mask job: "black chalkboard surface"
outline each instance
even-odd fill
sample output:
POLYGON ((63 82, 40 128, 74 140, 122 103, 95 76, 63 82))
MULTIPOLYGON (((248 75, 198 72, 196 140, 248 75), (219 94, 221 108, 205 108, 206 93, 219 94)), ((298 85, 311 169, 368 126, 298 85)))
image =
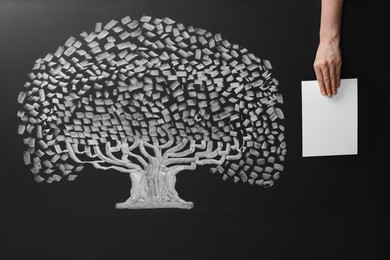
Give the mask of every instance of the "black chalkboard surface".
POLYGON ((48 257, 58 259, 121 259, 125 257, 139 259, 248 259, 252 258, 277 259, 297 258, 306 259, 385 259, 388 250, 384 246, 385 173, 390 171, 385 156, 388 145, 385 132, 387 84, 385 80, 388 39, 388 10, 381 1, 345 1, 343 17, 342 36, 343 65, 341 78, 359 78, 359 155, 302 158, 300 81, 315 79, 312 65, 317 47, 320 11, 320 1, 287 1, 281 0, 243 1, 190 1, 168 0, 161 1, 121 0, 107 1, 103 0, 63 1, 56 0, 0 1, 0 34, 1 138, 0 203, 1 209, 0 256, 4 259, 23 259, 27 257, 48 257), (162 18, 168 17, 189 26, 203 28, 213 33, 219 33, 231 42, 243 46, 259 57, 271 61, 274 76, 279 82, 279 89, 284 98, 285 132, 288 148, 284 171, 274 186, 267 188, 226 181, 202 167, 178 175, 176 188, 183 199, 196 202, 193 209, 116 210, 113 205, 128 198, 130 180, 126 174, 88 168, 73 182, 37 183, 23 162, 23 144, 18 134, 17 97, 36 59, 52 53, 70 37, 93 30, 96 22, 106 23, 113 19, 118 20, 128 15, 136 20, 145 15, 162 18))

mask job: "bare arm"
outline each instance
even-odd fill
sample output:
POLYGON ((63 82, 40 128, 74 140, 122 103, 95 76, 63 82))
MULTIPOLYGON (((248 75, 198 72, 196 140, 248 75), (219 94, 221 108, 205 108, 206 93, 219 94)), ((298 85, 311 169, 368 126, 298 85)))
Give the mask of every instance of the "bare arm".
POLYGON ((320 39, 314 63, 314 68, 321 94, 330 97, 337 94, 337 89, 340 85, 340 75, 342 60, 340 45, 340 37, 342 14, 343 0, 322 0, 321 5, 321 18, 319 35, 320 39))

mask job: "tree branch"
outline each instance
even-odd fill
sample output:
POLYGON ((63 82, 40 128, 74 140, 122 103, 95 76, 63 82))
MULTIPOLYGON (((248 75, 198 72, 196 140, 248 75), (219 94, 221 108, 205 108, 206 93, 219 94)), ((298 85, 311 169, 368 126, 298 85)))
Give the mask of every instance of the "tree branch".
MULTIPOLYGON (((141 169, 138 165, 134 165, 138 167, 136 168, 122 167, 117 165, 109 166, 103 166, 99 164, 102 163, 107 163, 108 161, 102 159, 98 161, 83 161, 78 158, 71 144, 67 143, 66 145, 68 149, 68 152, 70 156, 76 163, 85 164, 92 164, 95 168, 100 169, 106 170, 110 169, 114 169, 125 173, 130 173, 141 169)), ((84 152, 81 152, 76 149, 77 153, 81 154, 84 152)))
POLYGON ((129 169, 118 166, 103 166, 101 165, 97 162, 91 162, 91 163, 95 168, 105 170, 113 169, 124 173, 132 173, 136 171, 138 171, 138 169, 129 169))
POLYGON ((118 140, 116 140, 116 146, 112 147, 111 146, 110 144, 110 151, 112 152, 116 152, 121 151, 121 142, 118 140))
POLYGON ((148 158, 149 161, 152 161, 154 157, 147 152, 146 150, 143 142, 142 139, 141 139, 139 143, 139 147, 140 151, 144 156, 148 158))
POLYGON ((180 151, 181 150, 187 145, 188 141, 189 140, 185 139, 180 144, 176 145, 173 147, 172 147, 166 151, 164 153, 162 157, 162 160, 167 160, 170 155, 171 154, 177 151, 180 151))
MULTIPOLYGON (((68 150, 68 152, 71 158, 77 163, 83 164, 86 163, 93 163, 96 161, 81 161, 77 156, 75 152, 75 151, 70 143, 66 143, 66 146, 68 150)), ((79 152, 76 148, 76 150, 78 154, 82 154, 82 152, 79 152)), ((96 162, 105 162, 102 160, 98 161, 96 162)))
POLYGON ((238 150, 236 151, 241 152, 240 148, 239 147, 240 143, 239 145, 239 140, 237 138, 233 137, 234 145, 232 146, 231 147, 232 150, 238 150))
POLYGON ((213 164, 218 165, 222 164, 226 159, 227 155, 229 154, 231 149, 230 144, 227 144, 227 146, 225 150, 222 150, 223 144, 223 143, 218 142, 218 146, 210 155, 206 155, 206 157, 207 159, 202 159, 197 161, 196 163, 199 165, 213 164), (208 159, 216 156, 217 155, 221 156, 219 160, 213 159, 208 159), (215 156, 212 155, 216 154, 215 155, 215 156))
POLYGON ((93 148, 98 157, 104 161, 108 163, 110 163, 115 165, 124 166, 133 169, 142 169, 140 166, 132 163, 122 161, 118 159, 115 159, 115 160, 108 157, 103 154, 98 146, 94 146, 93 148))
POLYGON ((126 161, 129 155, 135 158, 141 163, 143 167, 146 167, 148 164, 144 159, 143 157, 133 153, 130 151, 132 150, 139 145, 139 141, 135 141, 129 148, 128 143, 123 143, 121 144, 122 154, 122 160, 126 161))
POLYGON ((124 165, 124 162, 122 161, 117 160, 119 159, 112 159, 103 154, 98 146, 93 146, 93 149, 97 156, 104 161, 108 163, 115 164, 113 165, 118 164, 124 165))
POLYGON ((196 162, 193 162, 189 165, 185 165, 181 166, 182 169, 180 170, 195 170, 197 165, 196 162))
MULTIPOLYGON (((226 149, 223 150, 223 143, 218 141, 217 146, 218 147, 213 150, 213 141, 208 141, 206 149, 206 142, 202 142, 199 146, 194 143, 190 144, 190 149, 177 153, 171 153, 163 156, 169 156, 169 157, 173 156, 173 158, 168 158, 162 163, 167 166, 174 164, 186 164, 190 163, 190 165, 183 165, 171 166, 177 170, 182 169, 189 169, 194 170, 196 167, 196 165, 203 165, 210 164, 221 165, 228 157, 233 147, 229 144, 226 145, 226 149), (199 148, 200 147, 207 150, 204 151, 196 152, 194 157, 179 158, 179 155, 187 155, 191 153, 195 150, 195 147, 199 148), (220 159, 212 159, 217 157, 220 156, 220 159)), ((234 147, 238 147, 238 143, 236 140, 234 147)), ((234 156, 240 156, 241 158, 241 154, 240 154, 234 156)), ((231 158, 235 158, 232 155, 231 158)))
POLYGON ((241 153, 237 153, 236 155, 230 155, 226 156, 226 160, 232 161, 231 160, 235 161, 233 160, 237 160, 241 159, 242 155, 241 153))
MULTIPOLYGON (((195 151, 195 141, 192 141, 191 140, 190 145, 189 149, 184 150, 180 152, 173 152, 167 155, 170 157, 185 157, 189 155, 194 153, 195 151)), ((180 151, 179 149, 178 151, 180 151)))
MULTIPOLYGON (((186 158, 181 157, 181 158, 175 156, 179 153, 173 154, 175 153, 165 154, 164 153, 164 157, 169 157, 172 155, 176 157, 166 159, 163 162, 165 166, 168 166, 173 164, 177 164, 194 163, 198 164, 199 160, 199 158, 212 158, 217 156, 223 144, 222 143, 218 143, 218 147, 213 151, 212 152, 213 146, 213 145, 212 141, 211 141, 207 143, 207 147, 205 151, 195 153, 195 157, 184 157, 186 158)), ((188 154, 193 153, 195 149, 193 148, 195 147, 191 147, 187 150, 189 150, 188 154)), ((182 150, 181 154, 186 154, 187 152, 182 150)), ((204 143, 201 147, 205 147, 204 143)), ((192 169, 193 166, 189 167, 192 169)), ((177 147, 180 145, 176 146, 177 147)))
POLYGON ((87 156, 91 158, 94 158, 99 157, 95 154, 93 155, 91 151, 91 147, 87 146, 84 148, 84 150, 87 156))
POLYGON ((163 150, 161 149, 166 149, 172 146, 173 142, 174 144, 173 140, 169 139, 171 140, 169 140, 164 144, 159 146, 160 149, 163 150))
MULTIPOLYGON (((105 148, 106 154, 108 157, 109 158, 116 162, 123 163, 123 161, 117 158, 113 155, 111 151, 111 145, 110 142, 106 142, 105 144, 105 148)), ((113 150, 116 150, 114 146, 114 149, 112 149, 113 150)))
POLYGON ((146 146, 144 147, 147 147, 153 150, 154 152, 154 157, 158 159, 158 160, 161 159, 161 150, 159 149, 159 145, 157 144, 153 144, 153 145, 148 143, 147 141, 143 140, 140 141, 146 146))
POLYGON ((181 171, 186 170, 195 170, 197 165, 195 162, 193 162, 189 165, 179 165, 170 167, 170 170, 173 175, 175 175, 181 171))
MULTIPOLYGON (((106 149, 106 153, 109 158, 119 163, 119 164, 123 162, 127 165, 131 165, 133 166, 138 164, 136 164, 131 162, 128 158, 129 155, 131 155, 137 159, 144 168, 147 164, 145 160, 142 157, 130 152, 130 150, 127 142, 122 144, 121 142, 117 141, 117 145, 115 147, 111 147, 110 142, 107 142, 105 145, 106 149), (112 151, 116 152, 121 151, 122 155, 121 159, 115 157, 112 153, 112 151)), ((137 146, 138 142, 137 140, 137 143, 132 145, 131 148, 133 149, 137 146)))

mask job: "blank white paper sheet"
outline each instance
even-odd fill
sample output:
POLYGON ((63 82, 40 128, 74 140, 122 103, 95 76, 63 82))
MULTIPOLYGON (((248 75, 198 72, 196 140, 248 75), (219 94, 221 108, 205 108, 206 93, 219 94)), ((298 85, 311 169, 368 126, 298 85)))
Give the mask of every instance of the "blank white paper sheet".
POLYGON ((302 141, 303 157, 343 155, 353 155, 357 154, 358 143, 358 128, 357 79, 341 79, 340 86, 336 95, 330 98, 321 95, 318 84, 316 80, 306 81, 302 81, 302 141))

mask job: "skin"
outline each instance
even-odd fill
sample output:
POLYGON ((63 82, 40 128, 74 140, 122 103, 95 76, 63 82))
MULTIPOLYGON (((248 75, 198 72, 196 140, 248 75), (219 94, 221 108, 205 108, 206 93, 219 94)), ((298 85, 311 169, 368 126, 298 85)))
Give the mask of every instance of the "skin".
POLYGON ((316 54, 315 60, 313 65, 320 91, 323 96, 331 97, 337 94, 337 90, 340 85, 340 76, 342 61, 342 57, 340 45, 340 37, 342 13, 343 0, 322 0, 321 5, 320 39, 316 54))

